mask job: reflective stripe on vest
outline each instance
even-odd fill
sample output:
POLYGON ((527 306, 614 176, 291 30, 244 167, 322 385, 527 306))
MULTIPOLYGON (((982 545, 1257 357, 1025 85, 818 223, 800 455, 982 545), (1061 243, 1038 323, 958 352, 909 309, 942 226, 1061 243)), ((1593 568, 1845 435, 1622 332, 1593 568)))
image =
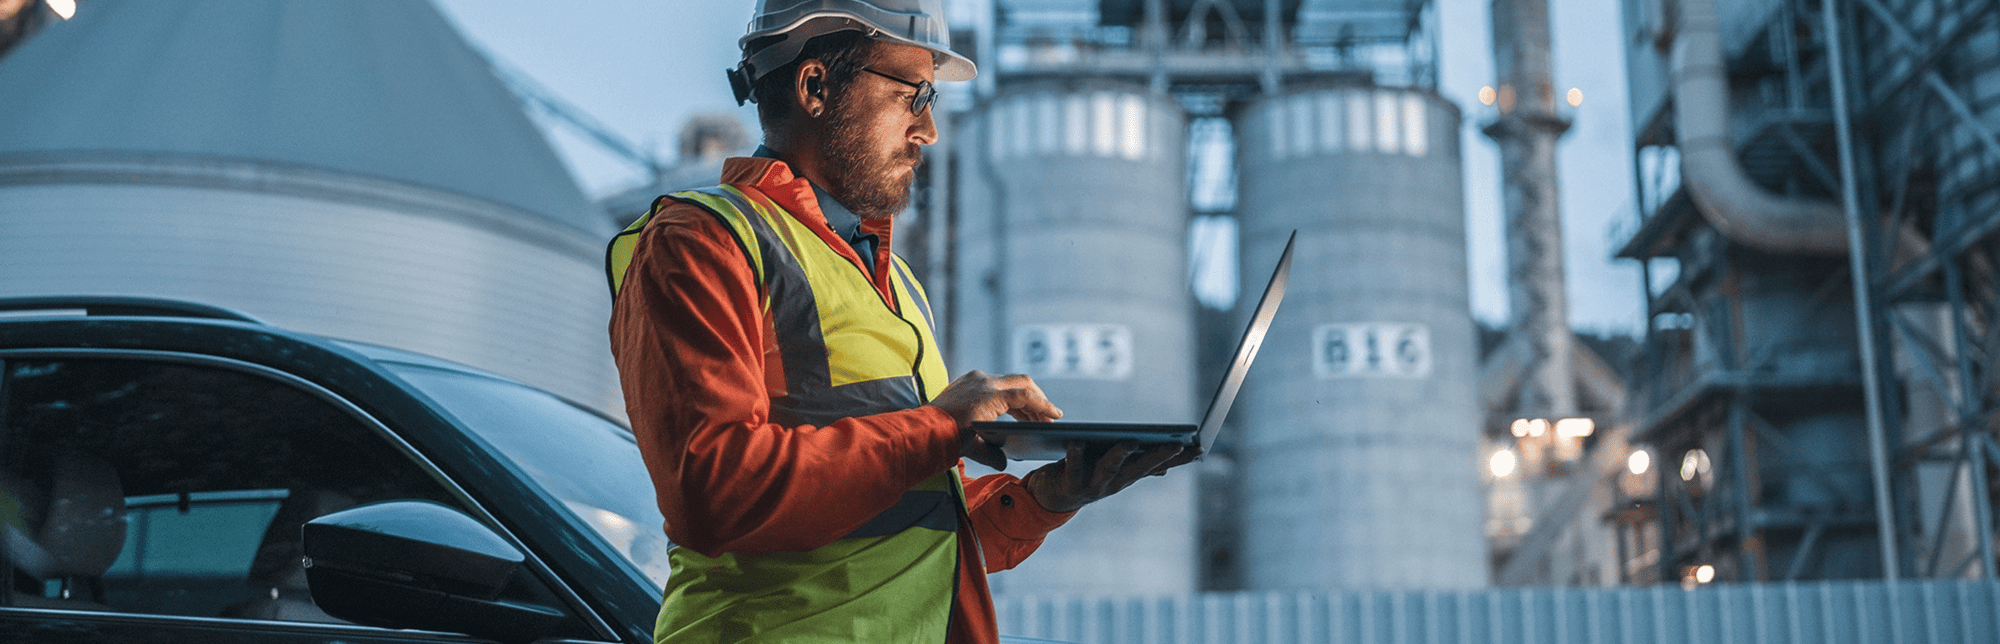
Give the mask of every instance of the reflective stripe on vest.
MULTIPOLYGON (((866 272, 830 246, 811 229, 755 190, 724 186, 667 195, 611 242, 605 262, 614 297, 621 287, 640 232, 662 208, 674 202, 693 204, 715 216, 735 237, 757 279, 764 311, 776 331, 778 360, 766 365, 773 424, 824 426, 842 418, 907 409, 922 405, 947 383, 947 373, 935 347, 929 303, 904 262, 892 256, 890 300, 885 300, 866 272)), ((965 505, 956 467, 924 480, 891 507, 844 537, 811 552, 708 556, 678 546, 670 551, 672 570, 655 633, 658 642, 785 641, 941 642, 945 637, 956 576, 956 533, 965 505)))

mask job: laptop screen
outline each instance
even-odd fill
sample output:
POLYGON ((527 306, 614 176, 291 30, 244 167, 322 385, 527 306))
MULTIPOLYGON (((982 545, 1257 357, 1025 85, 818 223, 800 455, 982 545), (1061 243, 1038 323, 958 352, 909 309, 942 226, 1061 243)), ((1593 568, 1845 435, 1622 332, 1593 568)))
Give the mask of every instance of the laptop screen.
POLYGON ((1291 234, 1268 284, 1251 316, 1250 322, 1241 339, 1228 368, 1199 426, 1197 435, 1202 445, 1211 446, 1242 385, 1251 365, 1262 344, 1285 292, 1297 234, 1295 229, 1291 234))

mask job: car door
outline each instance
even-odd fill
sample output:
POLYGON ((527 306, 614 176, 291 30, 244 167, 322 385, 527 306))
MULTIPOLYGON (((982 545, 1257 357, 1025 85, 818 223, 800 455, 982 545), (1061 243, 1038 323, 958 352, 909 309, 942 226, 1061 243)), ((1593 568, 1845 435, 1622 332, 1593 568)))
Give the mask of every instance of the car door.
MULTIPOLYGON (((306 586, 300 526, 314 517, 379 501, 418 500, 440 503, 474 517, 491 517, 454 481, 359 407, 297 376, 239 360, 175 352, 37 349, 0 352, 0 565, 10 578, 0 588, 0 640, 38 642, 480 642, 464 635, 378 628, 344 622, 317 609, 306 586)), ((507 599, 568 610, 558 636, 593 639, 598 632, 576 608, 574 596, 543 567, 532 567, 506 589, 507 599)))

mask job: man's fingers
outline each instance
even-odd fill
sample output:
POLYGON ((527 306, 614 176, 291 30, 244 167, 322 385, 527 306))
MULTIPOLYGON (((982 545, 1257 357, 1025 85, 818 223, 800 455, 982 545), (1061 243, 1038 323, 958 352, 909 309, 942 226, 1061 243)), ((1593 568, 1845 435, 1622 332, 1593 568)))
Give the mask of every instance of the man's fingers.
POLYGON ((1137 444, 1131 441, 1123 441, 1114 445, 1101 456, 1096 463, 1092 464, 1092 474, 1089 487, 1093 497, 1102 498, 1116 492, 1129 482, 1122 481, 1121 472, 1125 469, 1127 462, 1138 449, 1137 444))
POLYGON ((1202 452, 1201 448, 1166 445, 1143 449, 1135 441, 1124 441, 1109 445, 1068 440, 1065 445, 1066 458, 1032 472, 1039 500, 1045 501, 1044 507, 1061 511, 1069 511, 1119 492, 1140 479, 1195 460, 1202 452), (1094 460, 1089 457, 1098 449, 1104 450, 1094 460))
POLYGON ((1163 472, 1168 469, 1189 463, 1199 458, 1203 452, 1202 448, 1191 446, 1186 446, 1171 452, 1170 456, 1163 463, 1156 466, 1152 472, 1163 472))
POLYGON ((1116 492, 1151 474, 1162 473, 1171 467, 1191 461, 1200 452, 1196 448, 1179 448, 1172 446, 1162 446, 1146 451, 1125 464, 1117 473, 1116 485, 1111 491, 1116 492))
POLYGON ((1080 441, 1068 441, 1065 445, 1066 454, 1065 459, 1064 479, 1069 485, 1071 489, 1082 490, 1088 481, 1088 470, 1089 462, 1086 455, 1087 445, 1080 441))
POLYGON ((997 419, 1000 415, 1010 415, 1023 420, 1051 420, 1063 416, 1062 411, 1054 406, 1028 376, 1019 374, 995 376, 973 370, 961 376, 945 387, 929 404, 946 412, 964 429, 971 423, 997 419))
POLYGON ((1115 444, 1094 464, 1099 476, 1115 473, 1124 467, 1126 463, 1138 449, 1137 443, 1133 441, 1122 441, 1115 444))
POLYGON ((1200 457, 1205 452, 1200 447, 1189 446, 1183 448, 1169 461, 1153 469, 1150 475, 1155 476, 1163 476, 1170 469, 1192 462, 1200 457))
POLYGON ((999 391, 1000 399, 1008 406, 1004 413, 1025 421, 1047 421, 1060 418, 1064 413, 1052 404, 1039 389, 1029 382, 1026 387, 1003 389, 999 391))
POLYGON ((996 388, 1009 389, 1016 389, 1034 386, 1034 384, 1031 377, 1025 374, 1002 374, 991 378, 992 383, 996 388))

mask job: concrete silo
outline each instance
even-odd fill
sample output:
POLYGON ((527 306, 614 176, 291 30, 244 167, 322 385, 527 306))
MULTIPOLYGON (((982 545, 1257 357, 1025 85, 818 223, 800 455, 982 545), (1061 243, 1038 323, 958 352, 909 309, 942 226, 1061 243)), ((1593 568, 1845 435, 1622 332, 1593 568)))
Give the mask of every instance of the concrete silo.
MULTIPOLYGON (((1185 114, 1172 101, 1123 84, 1079 84, 1011 87, 966 116, 955 131, 958 219, 949 293, 947 356, 954 368, 1030 373, 1070 420, 1190 422, 1201 411, 1194 384, 1193 300, 1186 286, 1185 114)), ((1193 476, 1151 479, 1092 506, 1058 531, 1021 567, 993 578, 998 593, 1179 593, 1197 590, 1193 476)))
POLYGON ((1428 91, 1357 85, 1298 89, 1252 102, 1238 117, 1243 293, 1258 293, 1291 230, 1300 232, 1289 292, 1230 422, 1236 437, 1242 522, 1242 580, 1246 589, 1482 587, 1488 578, 1477 462, 1476 350, 1468 303, 1457 108, 1428 91))
POLYGON ((488 66, 429 3, 217 2, 126 2, 98 0, 25 41, 0 66, 0 295, 85 294, 170 296, 237 308, 280 325, 339 338, 390 345, 465 362, 540 386, 600 409, 622 410, 604 336, 609 304, 600 256, 612 227, 583 196, 543 137, 488 66))

